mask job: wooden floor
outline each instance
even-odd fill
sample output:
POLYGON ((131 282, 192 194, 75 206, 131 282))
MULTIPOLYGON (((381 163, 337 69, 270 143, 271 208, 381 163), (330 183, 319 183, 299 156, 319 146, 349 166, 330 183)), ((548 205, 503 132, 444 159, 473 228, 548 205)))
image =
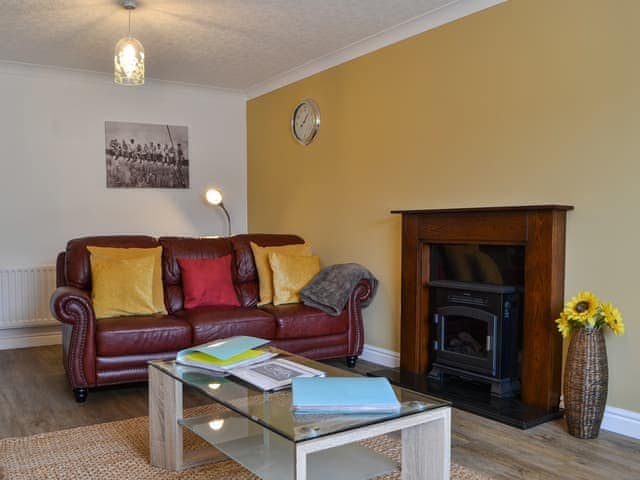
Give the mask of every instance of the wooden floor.
MULTIPOLYGON (((452 460, 498 480, 517 479, 640 480, 640 441, 603 431, 597 440, 578 440, 568 435, 561 420, 523 431, 463 411, 453 410, 452 460)), ((63 372, 59 346, 0 351, 0 438, 22 436, 80 426, 147 415, 147 389, 145 384, 91 391, 85 404, 76 404, 63 372)), ((205 403, 206 399, 194 392, 185 392, 185 408, 205 403)), ((363 373, 371 369, 379 369, 379 365, 359 361, 357 369, 363 373)), ((344 366, 344 362, 330 361, 334 366, 344 366)))

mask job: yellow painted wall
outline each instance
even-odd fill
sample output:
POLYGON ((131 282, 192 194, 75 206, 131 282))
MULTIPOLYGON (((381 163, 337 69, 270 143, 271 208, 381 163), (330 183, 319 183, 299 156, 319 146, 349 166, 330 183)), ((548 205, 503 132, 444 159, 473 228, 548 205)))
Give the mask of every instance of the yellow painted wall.
POLYGON ((621 337, 607 336, 610 366, 609 404, 640 412, 640 305, 638 288, 640 225, 640 57, 639 0, 514 0, 379 50, 248 102, 248 211, 250 232, 294 232, 308 239, 325 264, 353 261, 365 264, 382 282, 375 302, 365 312, 366 344, 399 351, 400 285, 400 218, 389 214, 390 209, 415 209, 551 203, 572 204, 577 208, 568 215, 566 296, 588 288, 620 307, 625 317, 628 333, 621 337), (290 115, 298 100, 313 97, 320 105, 323 120, 318 140, 306 148, 296 144, 289 130, 290 115))

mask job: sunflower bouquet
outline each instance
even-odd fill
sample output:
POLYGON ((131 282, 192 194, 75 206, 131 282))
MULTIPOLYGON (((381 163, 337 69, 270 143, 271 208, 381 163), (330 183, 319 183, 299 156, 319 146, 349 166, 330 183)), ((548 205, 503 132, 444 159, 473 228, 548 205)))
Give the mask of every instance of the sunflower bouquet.
POLYGON ((608 326, 617 335, 622 335, 624 332, 624 325, 622 319, 621 312, 610 303, 601 303, 593 293, 586 291, 579 293, 566 303, 562 312, 556 322, 558 329, 564 338, 569 337, 574 329, 580 328, 595 329, 599 329, 604 326, 608 326))

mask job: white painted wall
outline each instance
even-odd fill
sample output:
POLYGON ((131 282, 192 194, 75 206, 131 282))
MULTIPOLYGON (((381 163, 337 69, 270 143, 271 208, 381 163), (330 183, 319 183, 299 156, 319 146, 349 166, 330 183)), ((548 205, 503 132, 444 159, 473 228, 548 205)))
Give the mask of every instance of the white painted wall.
POLYGON ((123 87, 114 85, 109 76, 0 62, 0 268, 51 264, 70 238, 99 234, 136 233, 154 235, 210 235, 226 233, 226 220, 222 212, 203 203, 202 194, 208 186, 219 186, 225 194, 225 203, 231 215, 234 233, 246 232, 246 122, 244 94, 212 89, 149 81, 144 87, 123 87), (189 126, 190 189, 106 189, 104 120, 182 125, 189 126))

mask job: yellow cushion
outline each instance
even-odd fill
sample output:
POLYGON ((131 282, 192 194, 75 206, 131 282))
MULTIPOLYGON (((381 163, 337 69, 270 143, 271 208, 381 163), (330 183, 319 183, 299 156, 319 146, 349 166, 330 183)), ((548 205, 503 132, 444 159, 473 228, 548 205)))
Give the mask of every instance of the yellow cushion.
POLYGON ((138 258, 124 259, 114 259, 91 255, 92 286, 92 299, 96 318, 102 318, 125 315, 150 314, 155 312, 153 301, 153 281, 154 259, 151 255, 138 258))
POLYGON ((262 247, 252 242, 250 242, 258 275, 259 285, 259 293, 260 297, 258 305, 263 305, 272 303, 273 299, 273 281, 272 272, 269 261, 268 253, 277 253, 293 255, 307 256, 311 255, 311 246, 308 244, 298 244, 279 246, 274 246, 262 247))
POLYGON ((87 248, 91 254, 91 259, 100 257, 107 259, 132 259, 144 257, 151 257, 154 259, 153 266, 153 282, 152 286, 153 292, 153 297, 154 313, 160 313, 165 314, 167 313, 164 301, 164 296, 162 278, 162 247, 160 246, 153 248, 124 248, 104 247, 88 246, 87 248))
POLYGON ((319 257, 315 256, 309 256, 289 255, 271 252, 269 255, 269 260, 273 274, 273 284, 274 288, 273 303, 275 305, 300 302, 300 291, 320 270, 320 264, 319 257))

